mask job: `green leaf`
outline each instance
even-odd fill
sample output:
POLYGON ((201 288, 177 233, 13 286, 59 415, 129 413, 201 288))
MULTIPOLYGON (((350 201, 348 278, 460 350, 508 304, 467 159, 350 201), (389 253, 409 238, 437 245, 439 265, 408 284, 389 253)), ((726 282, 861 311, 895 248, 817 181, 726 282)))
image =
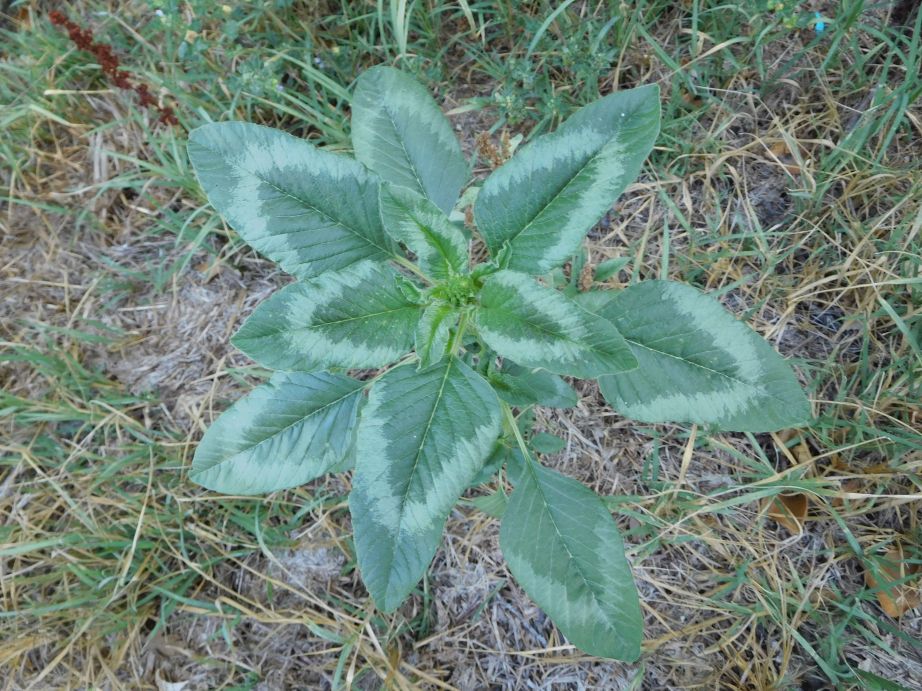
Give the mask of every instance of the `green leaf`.
POLYGON ((352 139, 356 158, 387 182, 409 188, 427 197, 445 213, 450 212, 468 175, 468 168, 450 124, 425 88, 409 76, 394 68, 379 66, 364 72, 358 79, 352 103, 352 139))
POLYGON ((275 129, 241 122, 205 124, 189 134, 188 152, 197 176, 211 203, 248 244, 298 278, 310 278, 332 270, 342 269, 365 259, 382 260, 393 254, 391 244, 382 226, 378 209, 379 180, 353 159, 317 149, 306 141, 275 129))
POLYGON ((451 508, 484 464, 500 431, 500 408, 495 394, 485 380, 457 358, 451 358, 422 372, 407 366, 393 369, 376 382, 361 416, 356 443, 356 466, 349 503, 352 517, 357 557, 363 580, 380 609, 392 612, 408 595, 424 573, 441 541, 443 527, 451 508))
POLYGON ((766 432, 806 424, 811 418, 810 405, 790 366, 765 340, 725 310, 718 302, 690 286, 670 281, 656 280, 642 282, 619 292, 589 293, 600 314, 616 325, 627 341, 641 365, 634 371, 599 378, 601 391, 610 404, 624 415, 646 422, 674 421, 713 425, 728 431, 766 432), (608 300, 600 308, 599 295, 608 300))
POLYGON ((506 360, 502 370, 491 375, 489 380, 501 398, 511 405, 518 407, 537 405, 558 408, 570 408, 576 406, 579 400, 575 391, 560 377, 543 370, 524 368, 506 360))
POLYGON ((488 495, 479 496, 469 500, 473 506, 485 514, 494 518, 500 518, 504 515, 508 502, 508 498, 504 491, 500 490, 488 495))
POLYGON ((617 257, 602 262, 597 265, 594 272, 594 280, 598 282, 604 282, 616 274, 631 262, 631 257, 617 257))
POLYGON ((410 351, 413 345, 413 333, 423 308, 409 301, 397 284, 395 271, 385 265, 366 262, 341 271, 329 273, 320 279, 292 284, 282 289, 260 304, 232 340, 235 346, 260 364, 271 369, 310 371, 332 367, 351 368, 379 367, 388 364, 410 351))
POLYGON ((598 496, 578 482, 528 460, 506 509, 500 530, 500 544, 512 574, 530 596, 550 617, 572 644, 592 655, 629 661, 639 658, 643 623, 638 597, 616 524, 598 496))
POLYGON ((504 270, 488 276, 479 295, 481 304, 475 313, 475 323, 483 340, 499 354, 525 366, 543 368, 554 373, 586 378, 632 369, 637 363, 629 348, 615 327, 606 320, 583 309, 576 303, 553 289, 541 285, 525 274, 504 270))
POLYGON ((450 330, 457 318, 457 311, 448 305, 435 303, 426 307, 417 325, 415 336, 415 350, 420 360, 419 368, 424 369, 441 361, 446 353, 450 337, 450 330))
POLYGON ((537 138, 489 176, 478 196, 475 206, 475 221, 493 256, 508 242, 511 254, 508 268, 537 275, 561 264, 577 251, 585 234, 610 208, 629 183, 635 179, 659 132, 660 110, 658 86, 650 85, 612 94, 580 109, 554 132, 537 138))
POLYGON ((452 275, 465 273, 468 265, 468 243, 460 229, 448 220, 447 216, 429 200, 407 188, 383 185, 380 192, 380 204, 382 219, 386 232, 395 240, 402 242, 416 255, 419 266, 426 275, 437 281, 448 279, 452 275))
POLYGON ((539 432, 532 437, 530 441, 533 449, 539 453, 548 454, 554 454, 564 449, 566 445, 566 441, 560 437, 544 432, 539 432))
POLYGON ((853 669, 854 673, 858 678, 861 683, 859 688, 863 688, 869 691, 909 691, 907 688, 897 683, 869 672, 858 669, 853 669))
POLYGON ((192 480, 210 489, 229 494, 257 494, 301 485, 348 461, 352 446, 357 409, 362 398, 363 382, 341 375, 322 372, 312 374, 278 372, 265 384, 255 389, 222 414, 207 431, 196 450, 190 474, 192 480))

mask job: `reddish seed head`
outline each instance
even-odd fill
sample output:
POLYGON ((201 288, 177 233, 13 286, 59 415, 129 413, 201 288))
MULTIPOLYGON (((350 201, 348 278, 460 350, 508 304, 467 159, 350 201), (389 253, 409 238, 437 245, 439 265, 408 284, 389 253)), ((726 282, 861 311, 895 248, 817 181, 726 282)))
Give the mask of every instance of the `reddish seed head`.
POLYGON ((158 108, 156 101, 146 84, 134 85, 129 78, 127 73, 121 70, 119 59, 109 44, 93 42, 93 34, 91 30, 84 30, 77 24, 68 20, 64 14, 58 11, 51 11, 48 16, 52 24, 63 27, 67 30, 69 37, 79 49, 92 53, 98 62, 102 71, 117 88, 134 91, 138 95, 140 106, 145 107, 152 107, 159 113, 158 122, 169 125, 179 125, 178 121, 171 107, 158 108))

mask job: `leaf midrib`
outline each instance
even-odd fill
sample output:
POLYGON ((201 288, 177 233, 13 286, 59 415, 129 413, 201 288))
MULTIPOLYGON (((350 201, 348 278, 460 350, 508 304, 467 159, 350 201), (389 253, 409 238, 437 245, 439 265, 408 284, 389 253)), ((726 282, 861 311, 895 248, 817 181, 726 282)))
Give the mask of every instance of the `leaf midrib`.
POLYGON ((422 456, 422 451, 433 425, 434 418, 443 397, 446 383, 451 370, 455 363, 452 357, 446 364, 445 372, 440 383, 438 392, 423 433, 421 437, 414 462, 409 474, 405 491, 399 505, 399 509, 397 525, 397 534, 393 542, 389 546, 386 572, 387 576, 387 583, 385 589, 385 598, 391 587, 392 568, 396 557, 396 549, 391 548, 404 531, 403 525, 405 510, 413 480, 422 456))
MULTIPOLYGON (((724 372, 710 368, 706 366, 670 353, 653 348, 645 344, 627 337, 622 334, 626 342, 637 346, 654 353, 668 357, 717 375, 738 384, 750 387, 758 392, 764 392, 780 401, 784 401, 781 398, 753 382, 744 379, 740 379, 724 372)), ((608 376, 618 376, 616 375, 605 375, 608 376)))
POLYGON ((384 102, 382 109, 393 129, 395 138, 399 143, 404 154, 407 162, 419 189, 424 197, 429 198, 426 188, 421 179, 415 163, 407 150, 406 145, 397 128, 397 124, 393 114, 391 112, 388 104, 384 102))
POLYGON ((318 322, 305 326, 292 328, 291 332, 301 332, 319 328, 344 324, 352 321, 363 320, 370 320, 380 316, 387 315, 406 310, 412 310, 419 309, 419 306, 409 303, 391 309, 330 321, 318 322))

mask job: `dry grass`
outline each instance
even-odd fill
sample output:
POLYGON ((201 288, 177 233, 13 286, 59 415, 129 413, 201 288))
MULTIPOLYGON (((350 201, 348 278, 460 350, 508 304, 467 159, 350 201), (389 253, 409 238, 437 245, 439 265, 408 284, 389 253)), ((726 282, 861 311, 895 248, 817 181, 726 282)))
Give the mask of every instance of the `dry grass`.
MULTIPOLYGON (((586 242, 591 263, 621 255, 632 259, 608 286, 662 275, 691 282, 714 293, 797 364, 814 402, 816 425, 789 435, 735 435, 670 425, 638 425, 610 411, 592 384, 580 383, 581 404, 571 411, 538 411, 538 426, 566 438, 567 448, 544 462, 612 498, 629 549, 646 616, 644 657, 634 666, 591 658, 572 648, 510 579, 498 547, 498 523, 467 504, 456 509, 422 590, 392 616, 376 612, 354 569, 347 507, 348 477, 333 477, 262 500, 212 496, 184 479, 194 446, 205 426, 260 374, 228 345, 228 336, 255 305, 288 279, 240 245, 205 206, 184 162, 182 129, 155 129, 124 95, 104 88, 32 4, 14 20, 0 78, 6 102, 0 251, 0 688, 29 688, 513 688, 805 688, 867 686, 855 669, 922 689, 922 615, 917 607, 894 619, 884 613, 864 577, 879 555, 899 544, 911 563, 921 563, 922 277, 922 110, 907 97, 918 91, 918 37, 912 64, 886 9, 861 10, 835 58, 805 30, 755 48, 752 40, 731 50, 704 17, 689 44, 689 6, 639 5, 636 24, 607 80, 619 84, 658 81, 664 88, 670 117, 652 164, 586 242), (785 490, 807 494, 809 509, 801 531, 791 531, 768 515, 772 497, 785 490)), ((329 143, 342 143, 342 129, 322 124, 341 106, 319 97, 303 108, 257 95, 236 101, 226 84, 183 84, 157 58, 150 9, 139 2, 105 19, 75 11, 138 48, 138 66, 169 87, 189 127, 205 112, 293 126, 292 107, 329 143)), ((490 50, 445 53, 445 72, 465 76, 451 107, 491 91, 490 50)), ((331 18, 296 10, 253 19, 253 29, 298 20, 297 36, 317 25, 316 42, 362 42, 331 18)), ((482 109, 453 116, 470 152, 475 138, 501 114, 482 109)), ((196 69, 230 75, 245 58, 220 43, 196 69)), ((500 62, 523 51, 518 35, 495 37, 500 62)), ((481 44, 458 6, 445 28, 481 44)), ((323 95, 320 83, 294 76, 286 90, 323 95)), ((571 8, 586 21, 602 11, 589 2, 571 8)), ((219 31, 218 19, 199 8, 207 31, 219 31)), ((535 2, 520 9, 540 19, 547 15, 535 2)), ((506 128, 528 132, 530 125, 509 119, 506 128)), ((273 43, 254 37, 254 56, 273 43)))

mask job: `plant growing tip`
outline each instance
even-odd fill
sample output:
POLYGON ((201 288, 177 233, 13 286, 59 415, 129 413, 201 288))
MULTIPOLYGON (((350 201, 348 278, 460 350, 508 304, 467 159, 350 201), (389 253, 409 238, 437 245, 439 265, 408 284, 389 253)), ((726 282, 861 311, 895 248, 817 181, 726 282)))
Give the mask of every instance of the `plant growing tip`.
POLYGON ((237 494, 264 493, 301 484, 327 472, 354 467, 350 506, 359 570, 380 609, 393 612, 417 586, 438 547, 449 511, 467 488, 506 468, 515 490, 502 505, 500 542, 513 575, 575 645, 594 655, 633 661, 640 655, 643 616, 615 521, 599 497, 577 482, 540 465, 534 448, 555 448, 541 437, 531 443, 531 406, 572 407, 578 397, 559 375, 598 379, 604 396, 617 411, 645 422, 694 422, 725 430, 768 431, 806 423, 810 407, 790 367, 762 339, 699 290, 671 281, 644 281, 622 291, 563 292, 533 278, 558 268, 578 251, 585 235, 639 172, 660 130, 659 90, 653 85, 611 94, 578 110, 554 132, 535 138, 491 174, 475 200, 473 218, 490 255, 486 262, 470 266, 468 233, 449 219, 470 170, 450 126, 425 89, 399 70, 378 66, 359 77, 352 106, 355 159, 330 153, 277 130, 240 122, 209 124, 190 133, 189 156, 210 202, 250 245, 299 279, 262 303, 233 338, 235 346, 277 374, 226 411, 205 434, 194 456, 191 479, 213 490, 237 494), (351 368, 386 368, 370 382, 357 381, 344 373, 351 368))

